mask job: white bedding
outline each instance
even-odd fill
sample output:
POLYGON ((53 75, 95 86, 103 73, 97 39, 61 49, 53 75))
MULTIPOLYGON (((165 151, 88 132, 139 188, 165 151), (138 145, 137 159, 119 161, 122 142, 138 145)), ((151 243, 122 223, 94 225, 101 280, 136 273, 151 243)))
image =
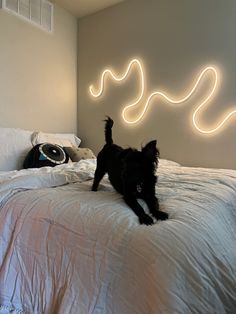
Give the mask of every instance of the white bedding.
POLYGON ((170 213, 170 218, 166 221, 159 221, 153 226, 139 225, 137 217, 124 203, 121 196, 113 190, 106 178, 102 181, 99 192, 91 192, 91 181, 95 168, 95 160, 86 160, 77 163, 50 168, 5 172, 0 174, 0 309, 0 313, 91 314, 102 314, 217 313, 235 313, 236 305, 236 171, 193 168, 186 168, 168 162, 160 164, 157 191, 161 209, 170 213))

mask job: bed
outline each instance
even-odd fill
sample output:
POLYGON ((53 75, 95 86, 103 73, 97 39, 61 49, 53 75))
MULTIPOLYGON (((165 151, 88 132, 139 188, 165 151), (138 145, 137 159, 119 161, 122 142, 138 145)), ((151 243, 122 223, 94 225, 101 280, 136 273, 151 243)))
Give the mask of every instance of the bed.
POLYGON ((217 313, 235 313, 236 309, 236 171, 230 170, 183 167, 177 163, 161 159, 158 168, 158 182, 156 189, 160 204, 160 209, 169 213, 169 220, 159 221, 152 226, 139 225, 136 215, 127 207, 122 198, 112 187, 105 176, 98 192, 90 192, 97 159, 86 159, 53 167, 45 167, 37 169, 5 170, 0 173, 0 313, 47 314, 102 314, 217 313))

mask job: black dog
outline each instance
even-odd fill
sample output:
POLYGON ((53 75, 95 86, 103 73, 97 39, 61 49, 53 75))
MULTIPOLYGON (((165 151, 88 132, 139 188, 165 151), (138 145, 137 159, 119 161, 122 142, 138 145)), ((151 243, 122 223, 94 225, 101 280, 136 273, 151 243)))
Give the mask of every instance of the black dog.
POLYGON ((155 186, 157 179, 155 175, 155 171, 158 164, 159 151, 156 147, 156 140, 151 141, 140 151, 131 148, 125 149, 117 145, 113 144, 112 133, 113 120, 109 117, 106 119, 105 130, 105 137, 106 143, 103 148, 99 153, 97 157, 97 165, 92 190, 97 191, 98 186, 105 173, 108 173, 109 179, 115 189, 124 196, 124 200, 128 204, 138 217, 141 224, 150 225, 154 223, 153 219, 146 213, 136 199, 143 199, 146 203, 153 217, 163 220, 168 219, 168 214, 159 210, 158 200, 155 195, 155 186))

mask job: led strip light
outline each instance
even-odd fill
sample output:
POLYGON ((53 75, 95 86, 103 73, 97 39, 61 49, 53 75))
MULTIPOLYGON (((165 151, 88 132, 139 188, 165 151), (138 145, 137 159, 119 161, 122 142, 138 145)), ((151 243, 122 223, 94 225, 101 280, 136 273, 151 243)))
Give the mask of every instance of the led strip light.
POLYGON ((175 104, 179 104, 184 102, 188 100, 193 94, 196 90, 204 76, 208 73, 213 73, 213 85, 208 94, 194 112, 192 116, 192 121, 195 128, 200 132, 204 134, 210 134, 215 132, 221 128, 236 112, 236 110, 232 111, 222 119, 222 121, 214 128, 206 130, 200 127, 197 122, 197 116, 207 103, 213 98, 215 93, 218 86, 218 74, 216 68, 212 66, 208 66, 201 71, 192 87, 188 93, 184 97, 175 99, 170 97, 166 94, 161 91, 155 91, 150 94, 147 99, 140 114, 137 119, 131 120, 126 118, 127 111, 128 111, 139 103, 144 96, 145 84, 144 74, 143 67, 139 59, 134 59, 129 62, 127 69, 124 74, 120 76, 114 74, 112 70, 108 69, 104 70, 101 76, 99 87, 97 91, 94 90, 94 86, 90 84, 89 90, 90 94, 95 98, 99 97, 103 94, 105 87, 105 80, 107 76, 111 76, 114 81, 120 82, 126 79, 130 72, 135 66, 138 68, 140 77, 140 90, 139 95, 135 101, 130 104, 125 106, 122 112, 122 117, 125 122, 129 124, 135 124, 141 121, 145 114, 149 106, 152 99, 156 96, 162 97, 170 103, 175 104))

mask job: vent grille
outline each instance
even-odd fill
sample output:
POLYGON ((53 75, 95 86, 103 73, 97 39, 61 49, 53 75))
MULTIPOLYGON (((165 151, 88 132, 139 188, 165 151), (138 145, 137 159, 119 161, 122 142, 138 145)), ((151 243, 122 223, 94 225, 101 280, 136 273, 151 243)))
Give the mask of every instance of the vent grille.
POLYGON ((36 25, 50 33, 53 31, 53 4, 50 2, 46 0, 2 0, 2 8, 13 13, 18 16, 26 20, 35 25, 36 25))

